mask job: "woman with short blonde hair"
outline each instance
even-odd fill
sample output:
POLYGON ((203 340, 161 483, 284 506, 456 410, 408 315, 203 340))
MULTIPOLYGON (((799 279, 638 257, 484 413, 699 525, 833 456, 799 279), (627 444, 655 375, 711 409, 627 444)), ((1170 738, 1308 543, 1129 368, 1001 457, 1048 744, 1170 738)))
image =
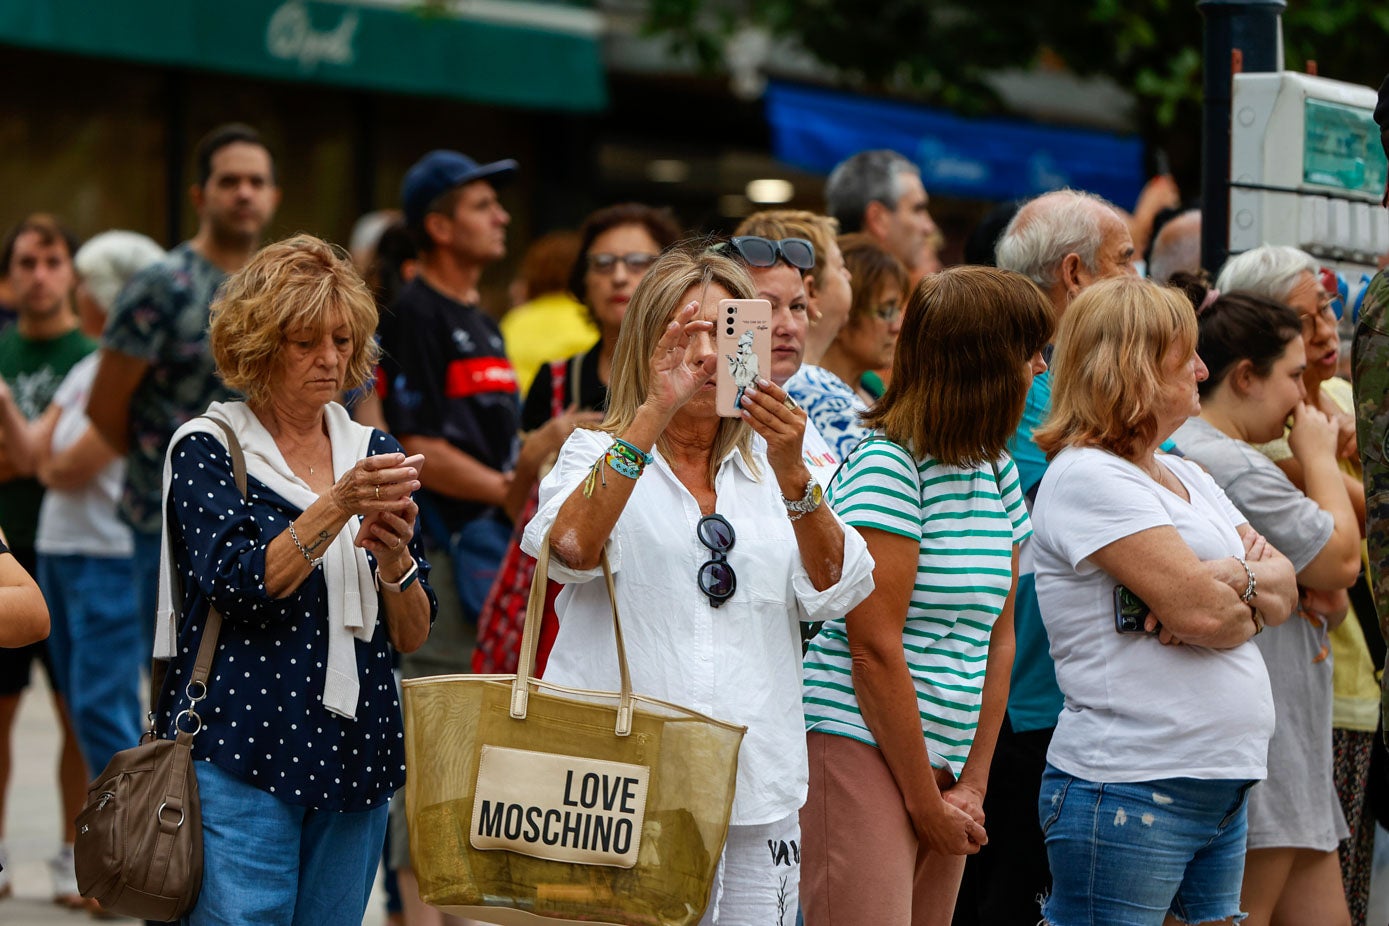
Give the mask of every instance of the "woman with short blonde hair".
POLYGON ((167 737, 194 718, 202 732, 192 742, 202 807, 203 881, 189 924, 270 923, 360 924, 380 860, 390 797, 404 782, 402 721, 392 673, 392 649, 409 653, 425 641, 436 607, 415 527, 421 458, 406 458, 395 438, 354 422, 335 398, 372 374, 376 304, 344 254, 316 237, 302 235, 265 247, 228 280, 211 307, 211 345, 223 381, 247 394, 246 402, 215 403, 172 435, 164 470, 164 524, 155 656, 170 661, 156 710, 155 729, 167 737), (204 636, 221 626, 206 687, 189 684, 204 636), (214 421, 226 423, 244 452, 246 492, 236 485, 229 439, 214 421))
POLYGON ((1041 911, 1051 926, 1161 926, 1165 922, 1232 922, 1239 917, 1249 788, 1264 776, 1274 717, 1268 674, 1252 638, 1266 627, 1286 621, 1297 598, 1291 563, 1255 532, 1204 469, 1157 448, 1200 408, 1197 385, 1208 373, 1197 352, 1195 315, 1182 293, 1126 276, 1090 286, 1070 304, 1061 322, 1053 358, 1053 415, 1034 438, 1051 459, 1033 507, 1036 589, 1060 688, 1066 700, 1048 751, 1038 808, 1054 885, 1041 911))

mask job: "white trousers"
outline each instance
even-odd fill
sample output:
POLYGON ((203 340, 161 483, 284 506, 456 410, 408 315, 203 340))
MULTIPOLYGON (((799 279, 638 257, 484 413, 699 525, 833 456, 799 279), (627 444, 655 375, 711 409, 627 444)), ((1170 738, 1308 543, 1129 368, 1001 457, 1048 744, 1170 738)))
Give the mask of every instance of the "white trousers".
POLYGON ((699 926, 796 926, 799 898, 800 864, 799 813, 792 813, 781 820, 768 824, 730 827, 707 907, 699 926))

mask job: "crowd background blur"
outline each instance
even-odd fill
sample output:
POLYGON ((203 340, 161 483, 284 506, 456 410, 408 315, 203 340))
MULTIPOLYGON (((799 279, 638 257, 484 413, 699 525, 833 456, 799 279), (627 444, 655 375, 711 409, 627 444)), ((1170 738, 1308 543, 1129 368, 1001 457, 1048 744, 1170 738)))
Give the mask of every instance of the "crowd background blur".
MULTIPOLYGON (((1194 7, 1150 22, 1158 46, 1112 62, 1109 37, 1147 9, 1098 4, 1079 41, 1029 11, 1034 37, 1000 46, 994 1, 955 5, 971 42, 925 23, 917 3, 885 6, 882 35, 817 35, 820 17, 779 17, 761 8, 726 31, 699 23, 699 3, 660 4, 666 19, 643 23, 647 5, 608 0, 491 5, 487 10, 424 0, 426 15, 377 3, 276 0, 178 5, 160 14, 135 4, 72 0, 81 15, 54 29, 32 16, 0 21, 0 77, 10 89, 0 120, 0 225, 19 238, 36 215, 59 231, 38 237, 56 266, 0 264, 0 374, 0 506, 10 482, 38 475, 50 513, 85 483, 106 488, 126 466, 117 510, 129 532, 134 610, 151 618, 159 520, 155 473, 174 427, 226 392, 208 361, 204 321, 214 290, 267 243, 300 229, 344 245, 378 302, 383 361, 374 378, 341 397, 356 421, 394 433, 408 452, 424 451, 421 533, 440 600, 435 632, 400 665, 404 675, 511 667, 528 573, 519 544, 545 476, 569 439, 602 420, 625 308, 657 255, 682 239, 715 246, 732 235, 771 242, 770 264, 735 242, 722 245, 775 308, 773 383, 806 410, 801 462, 824 487, 868 431, 859 418, 884 394, 909 298, 920 281, 959 262, 995 265, 1031 278, 1061 320, 1073 299, 1104 278, 1145 273, 1160 282, 1199 279, 1200 216, 1193 65, 1194 7), (170 250, 120 290, 78 261, 81 237, 134 228, 170 250), (97 353, 73 367, 95 380, 56 388, 74 355, 43 362, 45 383, 30 387, 22 341, 81 340, 77 311, 93 300, 110 310, 97 353), (958 53, 964 45, 1000 63, 987 82, 958 53), (814 255, 802 265, 781 244, 805 239, 814 255), (995 145, 996 132, 1028 143, 995 145)), ((982 809, 990 841, 966 868, 955 923, 1033 922, 1049 876, 1035 807, 1048 744, 1061 705, 1027 543, 1017 564, 1016 661, 982 809)), ((1339 858, 1353 923, 1363 922, 1371 825, 1363 792, 1375 723, 1370 708, 1377 653, 1349 619, 1330 634, 1332 727, 1335 787, 1352 833, 1339 858)), ((48 590, 55 628, 49 645, 17 658, 53 658, 56 688, 104 702, 82 661, 95 655, 82 607, 66 606, 56 590, 79 567, 98 570, 127 555, 125 545, 48 543, 0 510, 17 556, 48 590)), ((1342 425, 1337 458, 1362 523, 1343 381, 1332 378, 1348 328, 1313 260, 1295 286, 1264 294, 1300 311, 1309 361, 1300 379, 1312 405, 1342 425)), ((85 757, 95 767, 129 730, 129 653, 113 644, 102 672, 122 727, 94 741, 77 697, 59 773, 66 805, 51 870, 53 897, 76 905, 66 855, 85 757)), ((1036 376, 1009 450, 1029 506, 1049 464, 1030 437, 1050 411, 1050 371, 1036 376)), ((0 837, 4 836, 12 720, 24 685, 0 684, 0 837)), ((439 920, 412 899, 403 821, 392 819, 389 857, 404 874, 407 923, 439 920)), ((1298 492, 1319 495, 1287 440, 1259 446, 1298 492)), ((1295 29, 1312 12, 1288 11, 1290 64, 1309 56, 1295 29)), ((1338 76, 1369 83, 1362 54, 1346 47, 1338 76)), ((1318 844, 1313 881, 1326 887, 1332 850, 1318 844)), ((1259 287, 1222 276, 1221 290, 1259 287)), ((748 453, 777 454, 756 437, 748 453)))

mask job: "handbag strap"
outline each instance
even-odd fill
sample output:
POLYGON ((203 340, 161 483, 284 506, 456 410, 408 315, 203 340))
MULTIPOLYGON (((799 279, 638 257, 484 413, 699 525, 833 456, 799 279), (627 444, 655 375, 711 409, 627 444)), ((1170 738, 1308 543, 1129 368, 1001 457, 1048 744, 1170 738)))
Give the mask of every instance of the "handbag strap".
MULTIPOLYGON (((530 686, 536 680, 532 677, 545 604, 551 548, 548 533, 541 543, 527 607, 519 662, 513 686, 510 714, 514 719, 526 719, 530 686)), ((599 555, 608 594, 615 638, 620 677, 619 701, 615 731, 617 736, 628 736, 631 731, 633 712, 633 697, 630 675, 616 599, 613 577, 605 548, 599 555)))
MULTIPOLYGON (((222 623, 222 616, 216 608, 210 606, 202 639, 189 683, 200 683, 205 690, 222 623)), ((208 415, 206 417, 223 431, 232 463, 235 483, 243 498, 247 498, 247 476, 244 452, 232 426, 220 417, 208 415)))
MULTIPOLYGON (((223 619, 217 608, 209 606, 202 637, 188 685, 198 684, 206 697, 207 681, 216 649, 223 619)), ((205 417, 221 429, 226 439, 227 447, 232 462, 234 481, 243 498, 247 497, 247 473, 244 452, 232 426, 218 416, 206 415, 205 417)), ((159 696, 167 671, 167 663, 163 663, 164 671, 151 672, 150 710, 152 714, 157 711, 159 696)), ((177 607, 181 608, 181 594, 177 607)))

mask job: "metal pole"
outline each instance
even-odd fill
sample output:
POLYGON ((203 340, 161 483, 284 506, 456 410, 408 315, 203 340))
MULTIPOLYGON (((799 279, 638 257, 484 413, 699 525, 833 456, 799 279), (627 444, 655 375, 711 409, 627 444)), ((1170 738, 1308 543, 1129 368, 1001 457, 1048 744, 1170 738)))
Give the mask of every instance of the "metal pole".
POLYGON ((1229 183, 1231 136, 1232 59, 1236 48, 1241 52, 1243 72, 1274 72, 1282 69, 1281 15, 1287 0, 1198 0, 1197 5, 1205 21, 1203 63, 1202 189, 1201 264, 1214 277, 1229 254, 1229 183))

